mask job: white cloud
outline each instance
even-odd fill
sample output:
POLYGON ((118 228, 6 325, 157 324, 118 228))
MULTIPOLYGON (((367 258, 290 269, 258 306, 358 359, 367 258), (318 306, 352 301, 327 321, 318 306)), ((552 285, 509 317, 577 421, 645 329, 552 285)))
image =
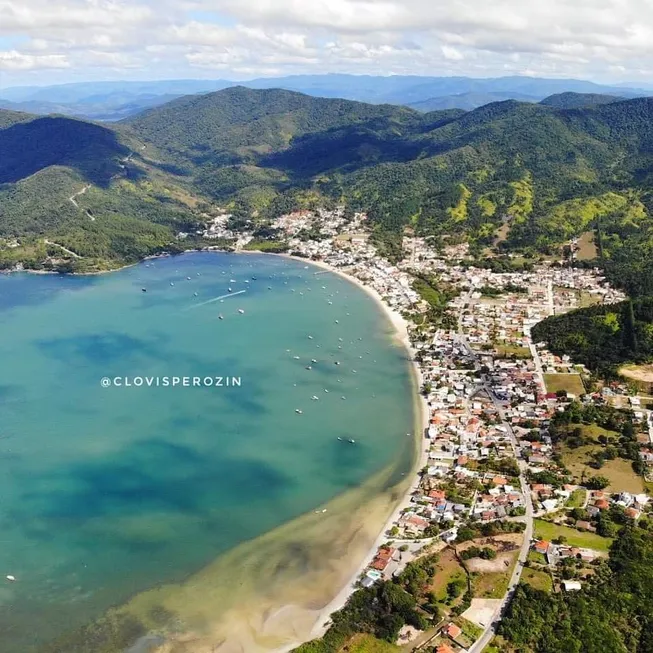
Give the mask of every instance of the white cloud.
POLYGON ((491 0, 268 0, 57 0, 0 0, 0 43, 3 84, 24 82, 19 72, 28 71, 29 79, 66 79, 72 72, 51 72, 39 78, 38 70, 70 67, 76 78, 114 76, 124 69, 127 78, 137 66, 139 77, 170 77, 200 74, 210 76, 212 69, 230 77, 307 72, 332 72, 494 75, 526 73, 622 80, 645 79, 653 67, 653 1, 647 0, 491 0))
POLYGON ((67 68, 70 64, 63 55, 45 55, 41 56, 27 55, 13 50, 11 51, 0 51, 0 70, 11 71, 25 71, 35 69, 48 69, 67 68))

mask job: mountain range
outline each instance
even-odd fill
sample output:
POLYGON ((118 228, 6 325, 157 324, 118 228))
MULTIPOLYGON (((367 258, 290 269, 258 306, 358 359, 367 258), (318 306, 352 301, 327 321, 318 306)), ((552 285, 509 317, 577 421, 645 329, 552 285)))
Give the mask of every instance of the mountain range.
POLYGON ((478 253, 488 247, 543 253, 588 230, 600 230, 601 253, 606 264, 633 293, 653 292, 653 242, 651 176, 653 160, 653 98, 622 100, 595 96, 562 95, 538 104, 507 100, 468 111, 453 109, 423 113, 407 107, 310 96, 286 90, 231 87, 214 93, 186 96, 108 126, 65 117, 42 117, 0 110, 0 224, 0 264, 7 266, 19 261, 35 267, 44 257, 44 249, 63 258, 66 249, 79 255, 68 262, 75 270, 112 266, 175 246, 174 232, 194 230, 211 203, 226 207, 238 215, 253 216, 259 226, 290 209, 344 201, 368 212, 374 224, 386 234, 398 234, 403 227, 441 241, 454 237, 468 239, 478 253))
POLYGON ((552 94, 567 92, 605 94, 628 98, 653 95, 653 91, 641 88, 599 85, 588 81, 569 79, 548 79, 518 76, 482 79, 462 77, 366 76, 332 74, 328 75, 301 75, 276 78, 264 78, 238 82, 223 80, 176 80, 133 82, 87 82, 41 87, 17 87, 0 89, 0 108, 43 114, 56 113, 105 121, 116 121, 184 95, 213 92, 230 87, 241 86, 256 89, 277 88, 299 92, 317 97, 341 98, 372 103, 387 103, 411 106, 421 111, 428 111, 455 108, 470 110, 491 102, 513 99, 528 102, 537 102, 552 94))

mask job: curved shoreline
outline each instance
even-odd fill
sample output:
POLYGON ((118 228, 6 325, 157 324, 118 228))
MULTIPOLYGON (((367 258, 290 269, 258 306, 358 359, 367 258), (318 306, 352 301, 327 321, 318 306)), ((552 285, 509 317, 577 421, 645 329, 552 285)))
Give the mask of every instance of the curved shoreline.
MULTIPOLYGON (((386 481, 393 476, 388 467, 385 482, 370 477, 350 491, 346 491, 328 501, 330 529, 320 530, 311 511, 221 556, 207 567, 180 584, 146 590, 116 609, 141 615, 153 599, 168 606, 168 595, 173 606, 181 598, 188 597, 193 604, 201 592, 207 592, 206 599, 219 614, 202 612, 208 621, 210 643, 201 635, 191 632, 194 628, 191 620, 187 636, 198 636, 189 652, 202 653, 214 650, 226 653, 245 650, 254 653, 283 653, 325 633, 329 616, 342 607, 356 589, 355 583, 374 557, 379 546, 388 539, 386 532, 406 506, 419 480, 417 474, 427 459, 423 435, 429 416, 425 399, 420 395, 421 373, 414 359, 406 320, 385 303, 379 293, 346 271, 320 261, 283 254, 254 251, 233 252, 209 250, 221 254, 262 254, 279 256, 332 273, 355 285, 370 297, 390 323, 389 334, 395 343, 406 350, 411 371, 413 427, 412 458, 408 458, 410 444, 407 437, 401 471, 406 473, 406 479, 398 480, 398 465, 391 485, 386 481), (288 586, 265 583, 274 563, 277 543, 294 544, 295 540, 313 551, 307 557, 306 569, 296 573, 292 568, 288 586), (249 574, 254 563, 258 568, 260 582, 253 593, 249 574), (268 561, 253 550, 259 546, 271 555, 271 563, 263 567, 268 561), (222 580, 225 571, 233 572, 233 579, 222 580), (229 599, 221 603, 214 600, 221 594, 229 599), (242 567, 238 572, 233 568, 240 563, 242 567)), ((120 271, 116 269, 70 276, 88 276, 120 271)), ((169 641, 188 642, 182 635, 179 640, 176 635, 169 641)), ((169 650, 165 644, 155 650, 164 653, 169 650)), ((289 562, 279 553, 279 561, 289 562)), ((148 258, 134 265, 146 263, 148 258)))
MULTIPOLYGON (((388 539, 386 533, 398 519, 403 509, 409 505, 412 494, 418 487, 420 479, 418 473, 428 461, 428 451, 423 445, 424 432, 428 428, 429 418, 428 406, 425 399, 419 392, 422 380, 421 371, 414 359, 414 354, 408 333, 407 322, 400 314, 389 307, 376 290, 368 286, 352 275, 321 261, 316 261, 286 254, 272 254, 297 261, 304 262, 342 277, 355 285, 371 297, 389 320, 401 344, 408 353, 415 396, 415 436, 416 454, 413 466, 410 472, 410 483, 390 516, 384 524, 368 553, 340 592, 321 610, 307 641, 323 636, 327 629, 330 615, 344 607, 348 599, 357 589, 355 585, 365 569, 373 560, 379 547, 388 539)), ((287 653, 303 642, 298 642, 290 646, 275 650, 275 653, 287 653)))

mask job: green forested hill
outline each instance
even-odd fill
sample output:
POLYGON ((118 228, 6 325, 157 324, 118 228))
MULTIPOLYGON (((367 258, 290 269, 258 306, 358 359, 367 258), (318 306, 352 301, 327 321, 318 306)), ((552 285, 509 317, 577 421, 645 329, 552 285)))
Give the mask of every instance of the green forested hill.
POLYGON ((138 149, 137 142, 131 135, 119 133, 104 126, 63 117, 38 117, 0 110, 0 269, 20 263, 33 268, 42 268, 49 258, 60 261, 60 269, 92 270, 115 266, 158 252, 174 243, 174 233, 195 222, 189 205, 175 199, 175 180, 140 160, 134 160, 133 147, 138 149), (71 249, 78 256, 73 256, 61 248, 71 249))
POLYGON ((0 234, 8 235, 50 227, 59 210, 69 214, 66 196, 81 189, 70 183, 91 184, 91 189, 80 201, 84 209, 163 223, 171 226, 189 220, 189 194, 269 218, 305 202, 346 201, 356 208, 368 210, 380 228, 397 232, 409 224, 421 235, 468 237, 476 249, 494 244, 498 227, 507 224, 510 232, 502 247, 547 251, 588 230, 595 231, 604 265, 635 294, 653 293, 652 236, 653 99, 637 99, 579 108, 562 108, 513 101, 497 102, 466 113, 458 110, 421 113, 408 108, 311 97, 284 90, 256 90, 234 87, 206 95, 181 98, 110 128, 64 118, 35 119, 10 112, 0 112, 0 210, 0 234), (47 184, 28 183, 32 176, 47 173, 47 184), (40 189, 48 187, 42 202, 33 202, 40 189), (60 191, 52 177, 65 172, 60 191), (56 209, 45 218, 44 206, 56 209))
POLYGON ((138 134, 181 162, 197 165, 225 165, 256 162, 260 156, 287 148, 294 137, 377 120, 380 126, 395 120, 398 124, 419 122, 419 114, 408 109, 389 105, 371 105, 347 100, 318 98, 283 90, 254 90, 241 87, 234 87, 210 94, 184 97, 124 121, 138 134))
POLYGON ((606 104, 625 99, 615 95, 609 95, 594 93, 563 92, 549 96, 541 100, 540 104, 554 108, 561 109, 567 109, 584 108, 604 104, 606 104))

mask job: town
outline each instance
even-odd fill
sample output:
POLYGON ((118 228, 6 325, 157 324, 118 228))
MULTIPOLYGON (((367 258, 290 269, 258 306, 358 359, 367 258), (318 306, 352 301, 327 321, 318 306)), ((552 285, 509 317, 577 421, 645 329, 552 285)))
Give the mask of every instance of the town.
MULTIPOLYGON (((624 383, 594 384, 589 371, 566 356, 556 356, 532 337, 532 328, 544 318, 584 306, 621 302, 626 296, 608 284, 599 271, 545 261, 527 271, 497 272, 473 264, 465 244, 449 246, 438 252, 422 238, 404 237, 404 258, 393 264, 381 256, 369 236, 364 213, 345 216, 343 207, 334 210, 300 211, 283 216, 271 225, 275 240, 286 242, 288 254, 324 263, 349 275, 375 291, 387 307, 404 318, 427 417, 420 446, 421 463, 417 480, 386 532, 386 540, 366 563, 358 584, 365 588, 400 574, 410 562, 438 552, 438 572, 443 576, 437 623, 424 632, 405 625, 397 641, 409 650, 480 653, 492 640, 502 614, 519 582, 566 592, 579 590, 606 556, 615 521, 637 519, 652 508, 641 481, 651 475, 653 464, 653 406, 624 383), (598 472, 590 476, 563 441, 566 425, 575 425, 574 413, 591 409, 601 415, 614 410, 633 432, 634 451, 642 478, 632 472, 624 486, 598 472)), ((212 219, 203 237, 231 239, 237 251, 255 240, 252 232, 230 230, 228 213, 212 219)), ((589 446, 591 430, 602 444, 612 443, 608 429, 596 426, 574 426, 584 449, 589 446)))

